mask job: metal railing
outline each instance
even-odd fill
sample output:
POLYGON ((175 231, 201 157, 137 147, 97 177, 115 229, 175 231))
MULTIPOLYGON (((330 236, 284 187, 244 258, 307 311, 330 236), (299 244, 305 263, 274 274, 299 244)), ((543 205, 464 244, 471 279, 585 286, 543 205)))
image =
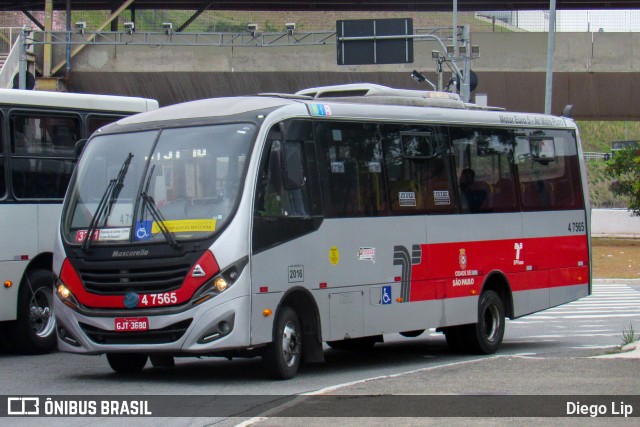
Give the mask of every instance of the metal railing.
POLYGON ((596 162, 609 160, 610 156, 610 154, 608 153, 592 152, 584 152, 583 155, 584 155, 584 159, 589 162, 593 161, 597 161, 596 162))

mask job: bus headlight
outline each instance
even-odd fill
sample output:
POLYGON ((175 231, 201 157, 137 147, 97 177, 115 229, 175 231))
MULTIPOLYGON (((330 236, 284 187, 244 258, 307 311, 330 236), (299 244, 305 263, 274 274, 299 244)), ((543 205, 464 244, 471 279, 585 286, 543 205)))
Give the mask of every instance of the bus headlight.
POLYGON ((223 277, 216 277, 213 282, 213 286, 218 292, 222 292, 228 288, 229 284, 223 277))
POLYGON ((214 297, 230 288, 237 280, 248 261, 248 257, 245 257, 231 265, 211 279, 198 290, 192 299, 193 301, 193 305, 198 305, 214 297))
POLYGON ((62 282, 58 282, 56 289, 56 294, 61 301, 66 305, 74 309, 78 309, 78 303, 76 299, 70 289, 62 282))

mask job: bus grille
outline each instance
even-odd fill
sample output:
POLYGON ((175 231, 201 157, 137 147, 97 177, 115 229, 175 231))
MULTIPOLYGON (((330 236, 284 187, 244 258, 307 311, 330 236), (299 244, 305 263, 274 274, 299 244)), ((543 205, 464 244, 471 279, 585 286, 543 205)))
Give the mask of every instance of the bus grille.
POLYGON ((79 325, 87 336, 95 343, 104 345, 119 344, 159 344, 175 342, 182 337, 192 322, 192 319, 187 319, 164 328, 139 332, 118 332, 100 329, 80 322, 79 325))
POLYGON ((140 268, 115 269, 80 269, 79 273, 87 291, 98 294, 122 294, 133 291, 141 293, 155 293, 166 292, 177 289, 181 286, 189 271, 190 265, 180 264, 182 265, 169 265, 140 268))

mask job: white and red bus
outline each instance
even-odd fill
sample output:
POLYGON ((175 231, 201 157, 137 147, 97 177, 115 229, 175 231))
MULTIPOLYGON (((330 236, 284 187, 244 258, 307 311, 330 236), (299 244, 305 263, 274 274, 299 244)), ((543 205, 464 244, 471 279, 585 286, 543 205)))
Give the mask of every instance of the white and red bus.
POLYGON ((506 317, 513 319, 590 295, 589 207, 577 125, 569 118, 479 108, 459 101, 458 95, 394 89, 362 84, 309 89, 293 95, 267 95, 203 100, 171 106, 118 121, 94 135, 84 151, 66 198, 53 262, 57 280, 55 307, 60 349, 73 353, 104 354, 115 372, 141 371, 150 357, 153 365, 172 366, 175 356, 261 356, 273 378, 292 378, 301 362, 323 361, 323 342, 334 348, 359 349, 370 347, 391 332, 415 337, 429 327, 443 332, 450 347, 467 352, 494 353, 502 342, 506 317))
POLYGON ((78 140, 86 138, 99 127, 135 113, 158 108, 157 100, 126 97, 4 89, 0 89, 0 232, 3 242, 0 246, 0 274, 3 284, 0 290, 0 341, 17 351, 32 353, 45 352, 55 348, 56 342, 54 318, 52 314, 53 294, 52 253, 63 200, 75 163, 74 147, 78 140))

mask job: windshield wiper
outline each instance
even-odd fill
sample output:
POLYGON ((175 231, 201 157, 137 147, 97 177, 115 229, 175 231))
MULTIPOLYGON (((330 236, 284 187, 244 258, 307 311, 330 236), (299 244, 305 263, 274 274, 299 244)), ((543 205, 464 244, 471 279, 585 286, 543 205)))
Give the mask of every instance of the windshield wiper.
POLYGON ((153 197, 148 195, 146 190, 141 193, 141 197, 143 201, 143 210, 145 205, 146 205, 153 219, 155 220, 164 236, 167 241, 172 248, 177 249, 180 247, 175 237, 165 224, 166 220, 162 214, 158 209, 155 204, 153 197))
POLYGON ((129 154, 123 163, 116 178, 111 179, 100 200, 83 240, 81 248, 83 252, 87 253, 89 251, 94 234, 99 224, 100 220, 105 213, 105 223, 111 212, 113 206, 117 200, 118 197, 123 186, 124 179, 127 173, 131 160, 134 156, 131 152, 129 154))

